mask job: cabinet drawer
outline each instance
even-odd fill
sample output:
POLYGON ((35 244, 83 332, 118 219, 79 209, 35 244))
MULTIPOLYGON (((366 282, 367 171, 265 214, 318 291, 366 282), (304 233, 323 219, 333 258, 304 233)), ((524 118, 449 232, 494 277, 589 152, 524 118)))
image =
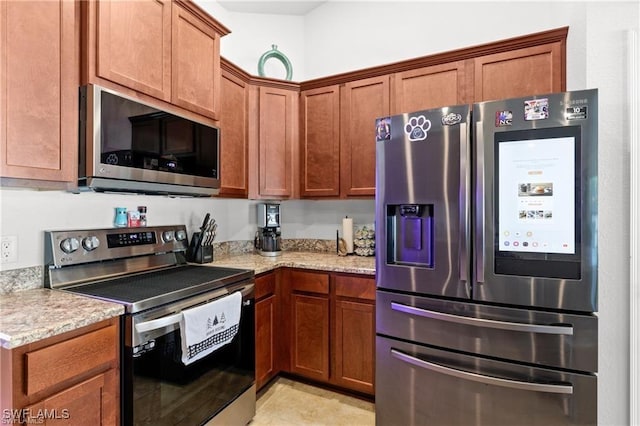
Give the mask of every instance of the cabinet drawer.
POLYGON ((335 286, 336 296, 341 297, 346 297, 370 300, 375 302, 375 280, 372 278, 357 277, 351 276, 335 275, 335 286))
POLYGON ((25 353, 26 385, 26 394, 30 395, 104 365, 106 370, 108 364, 117 360, 118 336, 117 327, 113 325, 37 350, 25 353))
POLYGON ((317 273, 294 270, 290 272, 291 287, 293 291, 299 291, 325 294, 329 294, 329 275, 325 273, 317 273))
POLYGON ((270 295, 275 294, 276 282, 275 277, 275 273, 267 273, 269 274, 262 275, 255 278, 255 299, 258 300, 266 296, 270 295))

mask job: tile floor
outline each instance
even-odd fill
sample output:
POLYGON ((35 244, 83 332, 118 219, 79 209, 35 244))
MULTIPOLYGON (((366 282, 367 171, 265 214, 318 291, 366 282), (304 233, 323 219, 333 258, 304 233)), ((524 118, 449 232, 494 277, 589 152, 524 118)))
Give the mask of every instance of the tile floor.
POLYGON ((257 401, 256 414, 249 426, 325 425, 329 426, 373 426, 375 422, 375 411, 373 403, 363 400, 291 380, 283 377, 278 377, 270 384, 259 392, 257 401))

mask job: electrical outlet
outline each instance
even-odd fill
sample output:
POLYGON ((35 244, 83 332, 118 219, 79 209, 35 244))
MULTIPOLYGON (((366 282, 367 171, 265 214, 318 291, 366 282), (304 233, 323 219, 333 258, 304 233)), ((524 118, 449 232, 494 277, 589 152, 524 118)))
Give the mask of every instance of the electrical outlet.
POLYGON ((18 240, 17 236, 3 236, 0 241, 0 263, 8 263, 17 262, 18 258, 18 240))

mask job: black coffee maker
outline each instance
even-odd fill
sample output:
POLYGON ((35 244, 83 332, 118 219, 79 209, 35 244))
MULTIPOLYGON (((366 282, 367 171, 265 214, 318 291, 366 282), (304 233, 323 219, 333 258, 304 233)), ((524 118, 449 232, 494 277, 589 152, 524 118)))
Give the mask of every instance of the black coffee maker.
POLYGON ((258 204, 258 230, 255 237, 254 244, 256 249, 261 256, 277 256, 281 254, 281 232, 280 225, 281 221, 280 210, 280 204, 258 204))

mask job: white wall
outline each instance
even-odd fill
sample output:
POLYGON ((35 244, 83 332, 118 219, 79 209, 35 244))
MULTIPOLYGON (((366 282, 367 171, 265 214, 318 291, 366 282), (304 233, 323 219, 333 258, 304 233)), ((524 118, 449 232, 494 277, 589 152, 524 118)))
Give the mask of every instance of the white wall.
MULTIPOLYGON (((236 13, 227 11, 214 1, 204 0, 195 1, 206 11, 219 20, 232 31, 221 39, 221 55, 251 74, 258 76, 258 63, 262 54, 270 50, 273 45, 277 45, 278 50, 288 58, 292 65, 292 81, 303 81, 305 74, 305 52, 304 39, 305 35, 304 18, 300 16, 236 13)), ((268 59, 265 64, 264 70, 267 77, 284 79, 287 75, 284 66, 277 59, 268 59)))
POLYGON ((587 8, 585 69, 587 87, 599 87, 599 191, 598 195, 599 217, 599 325, 599 423, 603 425, 620 425, 629 424, 629 284, 629 265, 630 251, 629 240, 630 218, 629 188, 630 176, 628 121, 629 107, 627 49, 627 33, 631 28, 638 30, 639 20, 638 4, 631 8, 629 4, 609 3, 589 3, 587 8))
MULTIPOLYGON (((132 211, 142 204, 148 207, 148 226, 186 224, 189 235, 198 230, 206 213, 209 212, 219 225, 216 241, 252 240, 256 231, 258 201, 210 198, 172 198, 160 196, 150 196, 92 193, 71 194, 67 192, 0 189, 0 236, 18 236, 18 261, 0 265, 0 271, 42 265, 44 256, 44 246, 43 231, 50 230, 104 228, 113 227, 114 207, 125 207, 132 211)), ((374 204, 373 200, 349 201, 298 201, 282 201, 281 209, 283 221, 282 227, 283 239, 304 238, 335 239, 335 230, 341 228, 342 218, 346 215, 353 218, 356 225, 372 224, 374 215, 374 204)))
POLYGON ((357 69, 470 46, 568 25, 580 20, 584 14, 582 6, 578 3, 550 2, 495 2, 475 1, 467 2, 423 1, 399 2, 381 1, 338 1, 327 3, 311 11, 305 18, 306 44, 305 42, 307 79, 314 78, 357 69))
POLYGON ((2 270, 14 269, 39 265, 43 263, 44 244, 43 231, 49 230, 79 229, 113 227, 114 207, 125 207, 131 210, 141 205, 147 206, 148 225, 186 224, 190 234, 199 228, 206 212, 210 212, 219 224, 217 237, 219 241, 252 239, 255 231, 256 211, 247 200, 233 200, 174 198, 150 196, 87 193, 75 194, 58 191, 40 191, 1 189, 0 194, 1 212, 0 229, 2 236, 11 235, 18 236, 18 262, 0 265, 2 270))

